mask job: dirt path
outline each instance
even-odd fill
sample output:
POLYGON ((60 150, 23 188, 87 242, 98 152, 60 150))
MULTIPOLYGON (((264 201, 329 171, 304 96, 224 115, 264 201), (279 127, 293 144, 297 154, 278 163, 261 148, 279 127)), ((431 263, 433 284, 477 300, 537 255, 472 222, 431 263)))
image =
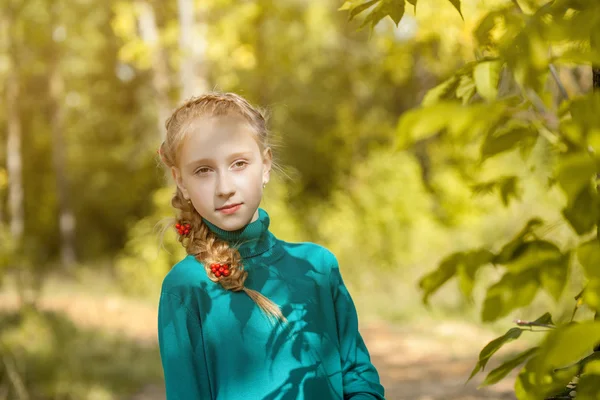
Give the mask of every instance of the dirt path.
MULTIPOLYGON (((486 399, 499 400, 516 399, 512 393, 513 376, 490 388, 476 390, 483 377, 479 376, 465 386, 465 381, 474 365, 479 351, 495 335, 476 326, 454 322, 428 322, 419 325, 397 326, 386 323, 372 323, 361 326, 361 332, 372 356, 372 360, 379 372, 389 400, 473 400, 486 399)), ((152 346, 156 344, 156 310, 152 305, 116 296, 97 297, 78 294, 75 298, 72 294, 66 295, 54 294, 43 299, 43 308, 65 312, 80 327, 104 329, 125 336, 139 343, 152 346)), ((130 400, 164 400, 164 388, 159 385, 148 385, 130 400)), ((13 308, 16 304, 14 297, 0 293, 0 308, 13 308)))

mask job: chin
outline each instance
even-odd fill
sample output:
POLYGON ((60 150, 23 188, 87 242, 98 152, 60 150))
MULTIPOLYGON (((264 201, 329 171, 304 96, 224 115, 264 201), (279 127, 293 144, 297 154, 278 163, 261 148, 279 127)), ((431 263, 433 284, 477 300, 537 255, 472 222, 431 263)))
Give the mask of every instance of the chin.
POLYGON ((243 213, 235 213, 238 215, 220 215, 218 218, 218 223, 215 223, 218 227, 224 230, 229 231, 235 231, 240 229, 246 226, 252 220, 253 214, 248 216, 243 213))

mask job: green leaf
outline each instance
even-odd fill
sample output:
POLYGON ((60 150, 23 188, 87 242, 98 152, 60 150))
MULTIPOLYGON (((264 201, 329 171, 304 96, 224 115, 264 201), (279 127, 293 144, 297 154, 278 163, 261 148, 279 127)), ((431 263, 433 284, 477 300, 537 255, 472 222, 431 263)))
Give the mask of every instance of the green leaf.
POLYGON ((416 13, 417 0, 407 0, 408 3, 414 6, 414 9, 416 13))
POLYGON ((519 273, 505 273, 502 278, 488 289, 482 310, 482 321, 487 322, 494 321, 507 315, 515 309, 529 305, 535 297, 539 287, 539 271, 536 269, 528 269, 519 273))
POLYGON ((501 103, 481 104, 465 106, 457 102, 439 102, 426 107, 417 108, 403 113, 399 120, 397 128, 397 140, 396 149, 401 150, 406 149, 410 144, 433 136, 445 130, 450 138, 462 141, 467 141, 495 127, 506 115, 507 106, 501 103), (486 118, 481 118, 481 115, 486 115, 486 118))
POLYGON ((600 398, 600 359, 587 363, 577 385, 577 400, 596 400, 600 398))
POLYGON ((427 107, 423 107, 407 111, 400 118, 397 128, 397 135, 398 141, 397 148, 400 150, 415 142, 432 136, 436 134, 441 130, 447 127, 449 120, 454 116, 461 113, 460 105, 453 103, 437 103, 427 107))
MULTIPOLYGON (((580 130, 583 138, 587 138, 591 135, 597 134, 600 130, 600 122, 598 119, 598 110, 600 110, 600 92, 594 91, 586 95, 572 101, 570 108, 573 122, 575 123, 580 130)), ((596 149, 596 154, 598 154, 598 149, 596 149)))
POLYGON ((449 93, 450 94, 455 91, 459 81, 459 76, 454 75, 449 78, 433 88, 428 91, 425 95, 421 103, 422 106, 428 106, 438 102, 439 100, 447 98, 449 93))
POLYGON ((596 172, 594 160, 585 153, 580 152, 566 155, 561 158, 559 162, 556 174, 556 178, 568 198, 570 203, 573 203, 575 199, 581 192, 585 188, 589 185, 596 172))
POLYGON ((353 2, 351 1, 345 1, 342 6, 341 5, 338 9, 338 11, 342 11, 351 9, 353 6, 353 2))
POLYGON ((478 372, 484 370, 487 363, 494 353, 496 353, 501 347, 510 342, 520 337, 523 329, 517 328, 511 328, 503 335, 491 341, 480 351, 479 358, 477 363, 472 371, 468 380, 472 379, 478 372))
POLYGON ((462 104, 465 105, 468 103, 474 94, 476 89, 475 83, 471 76, 463 75, 460 79, 458 86, 456 89, 456 97, 462 100, 462 104))
POLYGON ((592 309, 598 311, 600 310, 600 278, 593 277, 595 278, 590 279, 586 286, 586 287, 582 295, 582 302, 592 309))
POLYGON ((380 20, 389 15, 397 26, 402 18, 404 14, 405 10, 405 4, 404 0, 380 0, 379 4, 375 8, 366 18, 361 27, 362 28, 371 23, 371 30, 375 27, 380 20))
POLYGON ((552 242, 541 240, 531 240, 533 241, 524 242, 515 251, 511 260, 505 263, 508 271, 515 273, 530 269, 539 269, 544 268, 550 265, 563 265, 569 260, 565 259, 568 255, 561 252, 559 248, 552 242))
POLYGON ((502 249, 494 259, 492 263, 499 264, 505 264, 507 263, 523 253, 517 252, 525 245, 524 240, 530 236, 533 230, 544 224, 542 220, 538 218, 531 218, 525 225, 515 236, 511 241, 504 245, 502 249))
POLYGON ((540 268, 540 282, 543 289, 545 290, 558 302, 564 290, 567 280, 569 268, 568 255, 556 263, 551 263, 544 265, 540 268))
POLYGON ((530 155, 538 140, 538 133, 536 129, 532 127, 532 136, 525 136, 519 143, 519 150, 521 157, 524 161, 527 161, 530 155))
MULTIPOLYGON (((540 348, 539 359, 535 366, 535 384, 541 386, 557 372, 557 370, 574 364, 587 355, 593 352, 593 348, 600 343, 600 322, 596 321, 584 321, 586 322, 576 323, 556 328, 549 333, 540 348)), ((576 369, 573 374, 577 372, 576 369)))
POLYGON ((459 283, 459 287, 463 295, 467 301, 472 301, 472 292, 475 280, 475 276, 478 270, 484 265, 489 263, 493 256, 493 254, 486 250, 475 250, 464 254, 462 261, 458 264, 457 273, 459 283))
POLYGON ((344 5, 337 10, 350 10, 349 15, 349 20, 351 20, 361 13, 367 9, 372 6, 380 0, 373 0, 360 4, 361 3, 348 2, 344 3, 344 5))
POLYGON ((570 383, 574 375, 579 370, 577 366, 557 371, 552 374, 547 376, 543 383, 536 382, 537 375, 536 370, 542 354, 541 348, 533 357, 531 357, 519 374, 515 382, 515 394, 518 400, 538 400, 543 399, 551 395, 555 395, 563 391, 567 384, 570 383))
POLYGON ((521 193, 518 183, 518 178, 515 176, 505 176, 493 181, 479 183, 470 187, 474 194, 491 193, 494 189, 498 189, 502 200, 505 206, 508 206, 511 198, 520 199, 521 193))
POLYGON ((478 268, 488 263, 494 255, 488 251, 483 249, 466 252, 462 252, 454 253, 446 257, 440 264, 437 269, 426 275, 419 281, 419 286, 423 292, 423 302, 427 304, 428 298, 460 270, 463 275, 461 279, 462 290, 465 297, 470 297, 475 274, 478 268))
POLYGON ((492 60, 494 61, 483 61, 476 65, 473 72, 473 77, 478 93, 485 99, 489 101, 493 101, 497 98, 498 92, 498 86, 502 64, 500 61, 492 60))
POLYGON ((462 19, 464 20, 464 18, 461 11, 461 7, 460 0, 449 0, 450 2, 456 9, 459 13, 462 19))
POLYGON ((590 183, 588 186, 583 188, 575 198, 575 199, 568 202, 567 207, 563 210, 563 214, 578 235, 584 235, 594 228, 598 219, 598 196, 590 183))
POLYGON ((527 270, 532 270, 539 271, 539 277, 541 286, 558 301, 564 289, 569 268, 569 259, 570 253, 562 253, 556 245, 550 242, 541 240, 535 240, 524 242, 514 250, 510 260, 504 263, 508 271, 512 273, 520 273, 527 270))
POLYGON ((496 383, 502 379, 515 368, 524 362, 532 356, 540 348, 535 347, 524 351, 518 354, 514 357, 506 361, 502 364, 490 372, 482 383, 479 387, 487 386, 496 383))
POLYGON ((427 304, 429 297, 451 278, 455 275, 458 263, 460 262, 463 256, 463 253, 454 253, 444 259, 440 264, 437 269, 426 275, 419 281, 419 286, 423 293, 423 303, 427 304))
POLYGON ((537 318, 534 322, 539 324, 554 325, 551 314, 548 311, 541 316, 537 318))
POLYGON ((520 199, 520 193, 517 186, 518 181, 516 176, 512 176, 505 179, 501 180, 500 185, 500 194, 504 205, 507 206, 509 205, 510 199, 512 197, 518 200, 520 199))
POLYGON ((593 239, 580 245, 577 250, 577 256, 578 260, 584 269, 585 273, 588 278, 596 278, 600 279, 600 244, 597 238, 593 239))
POLYGON ((485 160, 498 154, 515 149, 516 149, 520 142, 528 139, 537 137, 537 131, 529 124, 524 123, 524 122, 511 120, 504 126, 486 136, 486 138, 481 147, 481 159, 485 160))
POLYGON ((474 35, 476 39, 480 46, 484 47, 493 45, 493 37, 492 33, 501 22, 508 13, 513 11, 511 7, 504 7, 506 8, 495 11, 492 11, 486 14, 482 19, 479 24, 474 31, 474 35))

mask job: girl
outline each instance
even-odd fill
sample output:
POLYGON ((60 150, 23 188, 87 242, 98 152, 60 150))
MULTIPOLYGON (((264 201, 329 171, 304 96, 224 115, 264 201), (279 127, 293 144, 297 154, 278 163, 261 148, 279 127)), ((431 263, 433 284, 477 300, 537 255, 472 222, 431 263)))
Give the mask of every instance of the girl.
POLYGON ((355 307, 342 279, 335 256, 324 247, 311 243, 289 243, 278 239, 269 231, 270 221, 268 213, 259 206, 272 166, 272 152, 268 142, 266 122, 262 114, 239 95, 212 93, 190 100, 177 109, 166 122, 167 135, 159 150, 162 162, 171 172, 177 187, 171 203, 178 211, 177 231, 188 255, 173 267, 163 280, 159 305, 158 330, 160 352, 166 386, 167 400, 267 400, 290 399, 331 400, 336 399, 369 400, 384 399, 384 389, 359 331, 355 307))

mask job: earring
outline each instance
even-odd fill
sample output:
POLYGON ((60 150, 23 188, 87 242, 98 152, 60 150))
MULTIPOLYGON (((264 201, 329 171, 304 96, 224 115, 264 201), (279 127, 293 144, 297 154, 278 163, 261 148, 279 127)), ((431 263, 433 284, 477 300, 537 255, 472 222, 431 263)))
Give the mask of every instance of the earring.
POLYGON ((267 183, 268 182, 263 182, 263 183, 262 187, 265 188, 267 183))

